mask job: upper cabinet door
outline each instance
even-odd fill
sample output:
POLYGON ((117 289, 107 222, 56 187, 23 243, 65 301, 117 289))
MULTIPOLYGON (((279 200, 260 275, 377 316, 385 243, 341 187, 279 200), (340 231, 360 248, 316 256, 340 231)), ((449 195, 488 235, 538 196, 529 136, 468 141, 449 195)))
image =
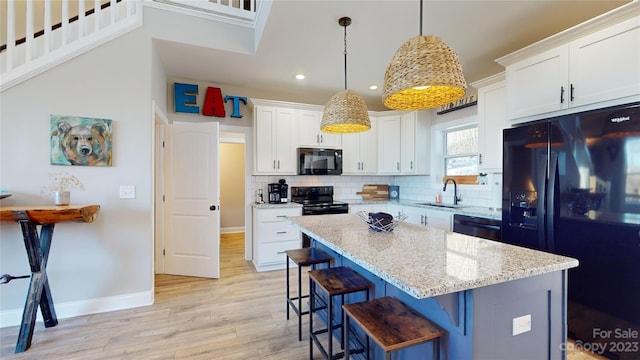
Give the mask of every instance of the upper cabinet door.
POLYGON ((400 174, 401 132, 401 119, 400 115, 390 115, 388 116, 382 116, 378 118, 378 134, 379 172, 381 174, 400 174))
POLYGON ((544 113, 560 110, 568 107, 569 89, 567 89, 568 79, 568 47, 562 46, 506 67, 508 106, 508 114, 510 119, 514 119, 544 113))
POLYGON ((571 106, 578 106, 640 94, 640 17, 637 17, 577 40, 571 43, 569 56, 570 62, 569 68, 571 85, 574 89, 571 106))
POLYGON ((478 121, 480 164, 480 170, 484 172, 502 172, 503 129, 509 127, 506 115, 506 97, 504 80, 499 82, 482 87, 478 89, 478 121))
POLYGON ((333 148, 337 149, 342 147, 342 135, 338 134, 333 134, 323 133, 320 128, 323 112, 312 110, 299 110, 299 143, 300 147, 333 148))
POLYGON ((533 120, 533 117, 558 111, 588 105, 594 106, 599 103, 615 101, 622 103, 635 100, 640 93, 640 30, 640 16, 635 16, 552 49, 506 65, 507 113, 509 119, 533 120))
POLYGON ((401 137, 400 148, 401 152, 400 159, 401 160, 400 165, 401 173, 406 174, 416 174, 418 166, 417 161, 417 154, 416 141, 427 141, 425 134, 421 134, 417 127, 417 114, 415 111, 407 113, 401 115, 401 137), (417 136, 425 136, 425 138, 418 140, 417 136))
POLYGON ((275 136, 275 144, 276 172, 279 174, 285 173, 290 174, 296 174, 296 140, 298 132, 297 121, 297 110, 291 109, 286 109, 282 108, 277 110, 275 136))
POLYGON ((254 172, 258 174, 267 174, 275 172, 276 160, 274 154, 275 119, 276 115, 276 108, 264 106, 255 106, 254 112, 255 114, 255 149, 254 172))
POLYGON ((378 168, 378 161, 377 156, 378 152, 377 135, 377 119, 373 117, 370 117, 371 125, 371 129, 365 132, 359 133, 360 141, 360 158, 362 163, 361 174, 377 174, 378 168))
POLYGON ((343 175, 353 175, 376 174, 378 167, 377 124, 377 120, 374 116, 370 116, 371 124, 371 129, 365 132, 343 134, 343 175))
POLYGON ((255 106, 255 164, 254 168, 256 174, 296 174, 296 138, 298 129, 296 124, 297 118, 297 114, 296 110, 266 106, 255 106))

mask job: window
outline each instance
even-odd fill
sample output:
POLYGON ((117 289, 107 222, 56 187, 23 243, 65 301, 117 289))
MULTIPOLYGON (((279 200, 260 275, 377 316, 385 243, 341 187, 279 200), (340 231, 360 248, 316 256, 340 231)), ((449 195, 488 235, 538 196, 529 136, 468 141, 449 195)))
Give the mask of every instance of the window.
POLYGON ((460 127, 449 129, 444 132, 444 172, 445 176, 457 176, 470 175, 477 176, 479 171, 478 138, 478 129, 476 124, 470 126, 460 127))

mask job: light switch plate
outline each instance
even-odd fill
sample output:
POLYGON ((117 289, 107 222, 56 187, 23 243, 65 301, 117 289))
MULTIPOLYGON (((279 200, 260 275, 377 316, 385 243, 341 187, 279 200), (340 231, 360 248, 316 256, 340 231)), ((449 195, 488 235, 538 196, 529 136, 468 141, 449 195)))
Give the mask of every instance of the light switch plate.
POLYGON ((133 185, 121 185, 119 189, 119 195, 120 199, 134 199, 135 197, 135 186, 133 185))
POLYGON ((512 323, 512 335, 514 336, 531 331, 531 314, 527 314, 529 315, 520 316, 522 317, 513 318, 512 323))

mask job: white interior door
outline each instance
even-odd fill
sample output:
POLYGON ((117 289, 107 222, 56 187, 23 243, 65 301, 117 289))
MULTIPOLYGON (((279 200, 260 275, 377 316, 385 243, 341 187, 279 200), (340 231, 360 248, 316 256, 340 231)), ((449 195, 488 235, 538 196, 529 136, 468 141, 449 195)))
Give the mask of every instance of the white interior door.
POLYGON ((206 123, 180 124, 167 125, 165 133, 165 204, 166 208, 165 231, 165 272, 171 274, 215 278, 219 277, 220 220, 219 201, 219 126, 217 122, 206 123))

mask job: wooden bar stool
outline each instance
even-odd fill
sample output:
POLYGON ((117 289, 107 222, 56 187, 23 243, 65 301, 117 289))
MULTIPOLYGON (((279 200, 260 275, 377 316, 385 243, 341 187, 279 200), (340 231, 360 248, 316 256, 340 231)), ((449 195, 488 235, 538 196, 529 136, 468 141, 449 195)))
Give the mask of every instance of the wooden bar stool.
MULTIPOLYGON (((372 286, 372 283, 352 269, 348 267, 341 266, 327 269, 314 270, 309 272, 310 285, 309 289, 310 297, 310 306, 311 314, 309 318, 310 336, 310 354, 309 359, 313 360, 313 344, 315 343, 320 351, 324 359, 331 360, 341 358, 344 354, 341 352, 337 354, 333 354, 333 336, 334 330, 341 329, 341 349, 345 348, 345 334, 344 325, 341 323, 334 324, 333 315, 333 297, 339 295, 341 298, 341 304, 345 304, 345 295, 363 291, 367 301, 369 298, 369 291, 372 286), (313 321, 313 315, 316 311, 322 309, 315 306, 316 301, 325 302, 327 311, 327 327, 319 330, 314 330, 313 321), (318 335, 325 333, 328 335, 328 347, 326 351, 318 337, 318 335), (320 290, 328 296, 325 301, 317 290, 320 290)), ((341 321, 342 315, 338 319, 341 321)))
POLYGON ((302 311, 302 299, 310 296, 307 294, 302 296, 301 282, 301 268, 310 266, 314 269, 317 264, 326 264, 327 268, 329 267, 334 258, 317 248, 301 248, 303 249, 288 250, 286 251, 287 259, 286 267, 287 273, 286 289, 287 293, 287 311, 286 315, 288 320, 290 316, 290 306, 294 311, 298 318, 298 337, 300 342, 302 339, 302 332, 301 328, 302 318, 303 315, 309 314, 308 310, 302 311), (298 295, 294 297, 290 297, 289 261, 289 260, 293 261, 298 266, 298 295))
MULTIPOLYGON (((393 297, 383 297, 369 301, 343 305, 346 343, 349 341, 350 320, 355 321, 365 332, 372 339, 384 350, 387 360, 391 360, 391 352, 433 340, 433 360, 439 359, 439 351, 440 339, 445 332, 420 313, 393 297)), ((349 359, 350 352, 348 346, 345 351, 345 360, 349 359)))

